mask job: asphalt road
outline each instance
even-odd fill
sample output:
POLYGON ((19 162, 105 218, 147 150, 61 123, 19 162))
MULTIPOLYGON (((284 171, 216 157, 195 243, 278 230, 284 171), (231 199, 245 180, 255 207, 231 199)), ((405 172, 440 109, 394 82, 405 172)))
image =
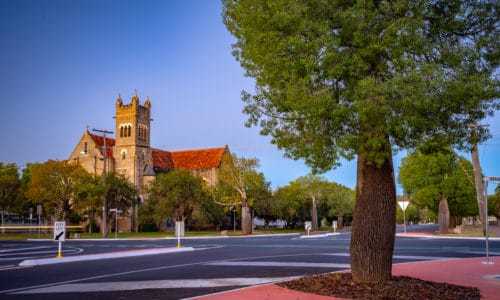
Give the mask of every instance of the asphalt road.
MULTIPOLYGON (((349 233, 313 238, 302 238, 298 235, 196 239, 183 239, 182 247, 194 247, 194 251, 57 264, 28 267, 18 267, 22 260, 56 256, 58 243, 47 241, 0 242, 0 299, 182 299, 275 280, 285 280, 293 277, 337 271, 349 268, 349 233)), ((394 263, 447 258, 484 256, 485 242, 479 239, 453 239, 398 237, 394 254, 394 263)), ((63 243, 63 256, 103 253, 154 248, 175 247, 178 242, 174 239, 150 240, 111 240, 104 241, 67 241, 63 243)), ((500 255, 500 241, 492 240, 489 245, 490 255, 500 255)))

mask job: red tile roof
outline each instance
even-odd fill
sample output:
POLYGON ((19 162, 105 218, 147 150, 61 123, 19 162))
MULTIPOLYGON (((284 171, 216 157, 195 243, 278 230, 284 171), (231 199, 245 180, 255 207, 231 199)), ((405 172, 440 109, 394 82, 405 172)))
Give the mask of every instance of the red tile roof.
POLYGON ((174 163, 172 159, 171 152, 163 150, 157 149, 153 149, 152 152, 153 163, 153 167, 156 169, 165 170, 169 170, 174 168, 174 163))
MULTIPOLYGON (((190 150, 176 151, 169 151, 158 149, 152 149, 153 167, 163 171, 170 170, 176 168, 187 170, 211 169, 220 165, 224 152, 228 149, 227 145, 226 147, 190 150)), ((113 157, 113 152, 112 148, 115 144, 115 139, 106 137, 106 144, 108 157, 113 157)), ((98 147, 104 147, 104 139, 102 136, 89 133, 92 138, 98 147)))
POLYGON ((183 169, 187 170, 210 169, 219 166, 226 148, 222 147, 223 148, 214 148, 193 150, 177 151, 171 153, 175 168, 183 169))
POLYGON ((153 163, 154 167, 164 170, 174 169, 175 168, 187 170, 192 170, 209 169, 220 165, 223 155, 227 148, 222 147, 220 148, 213 148, 192 150, 176 151, 171 152, 154 148, 152 152, 153 158, 153 163))
MULTIPOLYGON (((107 137, 106 138, 106 143, 107 153, 107 157, 112 157, 113 155, 113 150, 112 148, 115 144, 115 139, 107 137)), ((91 137, 98 147, 104 147, 104 140, 103 136, 92 134, 89 133, 91 137)))

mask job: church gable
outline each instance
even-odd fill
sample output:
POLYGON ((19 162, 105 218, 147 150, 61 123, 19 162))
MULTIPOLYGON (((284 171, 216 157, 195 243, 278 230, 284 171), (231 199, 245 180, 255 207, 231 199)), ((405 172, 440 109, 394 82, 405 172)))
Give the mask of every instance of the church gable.
MULTIPOLYGON (((89 132, 90 137, 91 137, 95 144, 99 149, 105 149, 104 148, 104 137, 99 135, 91 134, 89 132)), ((107 153, 107 157, 113 157, 113 148, 112 148, 115 144, 115 139, 107 137, 106 138, 106 143, 107 153)), ((102 150, 101 150, 101 154, 102 154, 102 150)))

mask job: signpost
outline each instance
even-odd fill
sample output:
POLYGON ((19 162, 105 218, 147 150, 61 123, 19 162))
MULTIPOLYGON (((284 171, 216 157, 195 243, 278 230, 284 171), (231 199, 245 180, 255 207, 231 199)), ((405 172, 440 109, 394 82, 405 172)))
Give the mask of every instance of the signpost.
POLYGON ((405 234, 407 232, 406 223, 405 215, 405 211, 409 203, 409 201, 402 200, 404 201, 398 201, 398 203, 401 208, 403 212, 404 220, 404 230, 405 234))
POLYGON ((332 227, 335 234, 336 232, 337 227, 338 229, 338 225, 336 220, 335 219, 332 223, 332 227))
POLYGON ((489 251, 489 236, 488 227, 489 223, 488 216, 488 198, 487 196, 488 182, 500 182, 500 177, 487 177, 487 175, 484 179, 484 192, 485 212, 485 241, 486 245, 485 249, 486 255, 486 261, 482 263, 485 264, 494 264, 494 262, 490 260, 489 251))
POLYGON ((308 237, 310 235, 310 231, 312 227, 312 223, 310 221, 306 221, 305 224, 305 229, 307 232, 308 237))
POLYGON ((115 209, 110 209, 110 212, 115 212, 115 239, 117 239, 118 225, 117 217, 119 213, 122 213, 122 211, 117 209, 118 208, 113 208, 115 209))
POLYGON ((37 207, 38 223, 38 237, 40 240, 41 223, 41 217, 43 210, 43 208, 41 204, 38 204, 37 207))
POLYGON ((184 236, 184 222, 180 221, 176 221, 175 226, 175 233, 177 237, 178 241, 177 248, 181 248, 180 241, 180 237, 183 236, 184 236))
POLYGON ((57 254, 56 258, 62 258, 62 252, 61 250, 62 246, 62 242, 65 241, 65 232, 66 234, 65 222, 55 222, 54 225, 54 241, 58 242, 58 256, 57 254))
POLYGON ((33 207, 31 207, 29 208, 30 216, 30 240, 31 238, 31 220, 33 220, 33 207))

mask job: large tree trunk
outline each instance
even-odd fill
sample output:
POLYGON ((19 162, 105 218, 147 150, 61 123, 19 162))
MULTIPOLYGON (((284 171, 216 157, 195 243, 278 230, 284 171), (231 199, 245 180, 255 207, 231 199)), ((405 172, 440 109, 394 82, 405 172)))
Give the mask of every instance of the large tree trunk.
POLYGON ((312 197, 312 231, 318 231, 318 223, 317 206, 317 202, 315 197, 312 197))
POLYGON ((439 229, 439 233, 442 234, 448 234, 449 232, 450 213, 448 204, 447 199, 444 195, 441 195, 441 198, 439 204, 438 217, 439 229))
POLYGON ((251 217, 250 208, 246 205, 242 207, 241 226, 243 236, 244 235, 251 235, 252 233, 252 221, 251 217))
POLYGON ((482 170, 480 164, 478 151, 477 144, 474 144, 471 153, 474 175, 476 191, 476 196, 478 204, 479 213, 484 236, 486 232, 486 219, 485 212, 486 208, 485 201, 485 197, 483 187, 483 177, 482 170))
POLYGON ((391 279, 392 273, 392 259, 394 247, 396 214, 396 191, 392 158, 389 154, 380 168, 373 164, 368 164, 364 154, 358 154, 356 199, 350 247, 350 260, 353 280, 357 282, 383 282, 391 279))
POLYGON ((341 210, 339 210, 339 212, 337 216, 337 229, 343 229, 344 224, 343 223, 343 211, 341 210))

